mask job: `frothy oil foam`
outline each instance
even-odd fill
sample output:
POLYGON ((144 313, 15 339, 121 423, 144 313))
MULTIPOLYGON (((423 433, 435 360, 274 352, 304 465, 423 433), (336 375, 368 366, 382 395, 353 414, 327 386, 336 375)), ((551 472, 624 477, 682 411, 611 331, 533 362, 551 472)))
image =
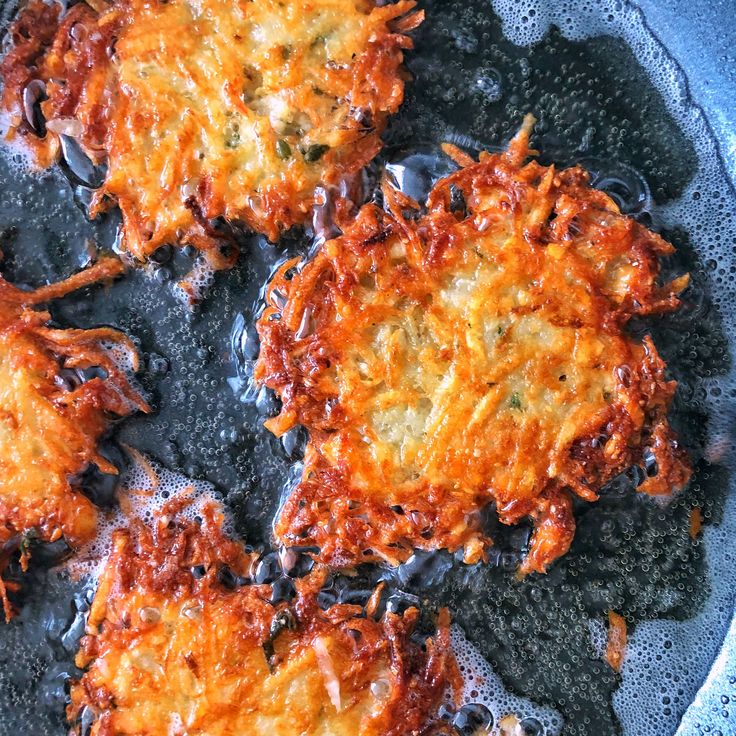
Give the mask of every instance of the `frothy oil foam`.
POLYGON ((484 705, 493 714, 493 725, 490 730, 481 730, 477 734, 490 734, 490 736, 525 736, 526 732, 521 724, 534 724, 540 736, 559 736, 563 725, 561 716, 554 710, 513 694, 505 688, 501 679, 479 651, 467 638, 459 626, 453 625, 451 629, 451 640, 454 654, 464 679, 464 685, 461 697, 463 705, 474 703, 484 705))
POLYGON ((131 448, 126 448, 130 462, 120 479, 117 490, 118 506, 114 511, 99 514, 97 533, 95 539, 83 547, 67 564, 70 574, 75 578, 95 582, 103 569, 110 551, 113 533, 117 530, 127 528, 133 519, 151 525, 166 503, 175 498, 186 497, 191 501, 178 512, 178 516, 185 520, 194 521, 199 517, 204 505, 214 503, 221 509, 224 516, 224 527, 226 532, 231 532, 229 518, 212 484, 205 481, 194 480, 180 473, 168 469, 131 448))

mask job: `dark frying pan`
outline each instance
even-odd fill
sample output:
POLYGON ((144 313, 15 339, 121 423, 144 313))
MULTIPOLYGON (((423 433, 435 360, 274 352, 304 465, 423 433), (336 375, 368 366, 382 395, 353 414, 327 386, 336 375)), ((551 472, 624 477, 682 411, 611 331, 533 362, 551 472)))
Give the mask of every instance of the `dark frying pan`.
MULTIPOLYGON (((534 142, 547 160, 587 165, 599 186, 617 197, 625 211, 661 231, 679 250, 664 271, 690 270, 694 281, 681 312, 634 327, 652 332, 680 385, 673 419, 697 462, 692 486, 666 507, 636 495, 627 477, 611 485, 598 504, 578 510, 579 531, 570 553, 545 576, 517 581, 512 571, 527 542, 528 529, 500 529, 487 519, 499 553, 489 565, 466 567, 446 554, 418 554, 397 571, 366 569, 356 580, 334 582, 333 596, 357 598, 381 576, 389 581, 397 599, 418 595, 432 606, 449 605, 456 620, 512 692, 556 709, 564 719, 564 734, 736 735, 736 624, 731 631, 736 577, 731 541, 736 534, 736 499, 728 490, 734 456, 734 275, 736 271, 736 118, 735 5, 733 0, 597 1, 575 3, 485 0, 422 0, 428 14, 408 63, 415 77, 404 106, 386 133, 387 147, 373 169, 391 164, 413 195, 420 195, 446 167, 436 144, 447 139, 473 149, 503 143, 528 110, 540 119, 534 142), (596 652, 607 610, 623 611, 630 622, 631 639, 622 678, 614 674, 596 652), (688 511, 695 503, 703 510, 706 530, 698 542, 688 536, 688 511)), ((253 392, 248 376, 257 350, 253 322, 264 282, 277 262, 309 248, 309 234, 295 233, 274 247, 255 237, 246 239, 238 267, 218 276, 207 300, 192 313, 178 302, 170 286, 190 265, 185 254, 175 254, 150 276, 134 272, 104 294, 96 289, 57 304, 53 315, 61 325, 116 325, 139 340, 147 364, 143 380, 158 412, 119 424, 107 450, 122 465, 121 441, 148 453, 173 469, 214 483, 233 512, 239 532, 268 554, 270 522, 300 451, 300 436, 279 443, 261 428, 262 418, 274 409, 272 396, 253 392)), ((0 630, 0 734, 64 734, 65 678, 75 673, 72 660, 92 591, 53 570, 66 551, 54 545, 38 550, 24 589, 22 614, 0 630)), ((88 223, 82 211, 87 191, 72 160, 53 172, 31 177, 5 158, 0 159, 0 230, 6 274, 16 282, 32 284, 64 275, 84 263, 89 238, 108 248, 115 238, 116 216, 88 223)), ((111 479, 92 475, 87 490, 103 503, 113 499, 111 479)), ((14 10, 14 1, 0 0, 4 24, 14 10)))

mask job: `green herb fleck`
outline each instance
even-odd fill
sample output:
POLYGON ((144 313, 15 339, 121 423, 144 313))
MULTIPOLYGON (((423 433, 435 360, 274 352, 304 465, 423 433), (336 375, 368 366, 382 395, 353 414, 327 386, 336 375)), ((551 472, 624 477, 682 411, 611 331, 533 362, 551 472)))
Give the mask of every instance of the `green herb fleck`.
POLYGON ((612 393, 608 390, 604 390, 603 393, 603 399, 607 402, 611 401, 612 397, 612 393))
POLYGON ((520 396, 518 392, 513 392, 511 396, 509 401, 511 408, 517 410, 521 410, 522 408, 521 400, 520 396))
POLYGON ((236 122, 230 122, 225 130, 224 143, 226 149, 234 149, 238 147, 241 140, 240 135, 239 124, 236 122))
POLYGON ((502 335, 504 334, 504 330, 503 326, 499 325, 498 325, 497 329, 497 333, 498 335, 502 335))
POLYGON ((313 163, 317 161, 329 150, 329 146, 324 144, 313 144, 303 149, 303 155, 306 162, 313 163))
POLYGON ((30 549, 33 543, 38 539, 38 535, 35 529, 31 529, 23 534, 20 544, 20 551, 22 556, 27 558, 29 555, 30 549))
POLYGON ((291 157, 292 153, 291 147, 286 140, 280 139, 276 142, 276 153, 279 158, 285 160, 291 157))
POLYGON ((273 658, 275 654, 274 645, 274 641, 282 631, 287 630, 294 631, 297 624, 294 616, 289 609, 285 609, 272 620, 269 637, 267 641, 262 645, 269 669, 273 673, 273 658))

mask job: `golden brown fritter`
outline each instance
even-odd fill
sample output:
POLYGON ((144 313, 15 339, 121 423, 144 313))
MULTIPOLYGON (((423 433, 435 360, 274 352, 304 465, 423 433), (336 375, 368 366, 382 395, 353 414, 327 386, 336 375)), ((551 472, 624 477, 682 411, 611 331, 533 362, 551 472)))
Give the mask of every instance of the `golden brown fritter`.
POLYGON ((449 683, 457 685, 459 674, 450 653, 448 623, 443 613, 436 636, 423 649, 409 639, 418 614, 415 608, 400 616, 388 613, 379 621, 360 606, 337 604, 323 612, 316 603, 316 592, 324 577, 319 573, 298 582, 298 594, 292 603, 270 603, 271 585, 225 586, 221 581, 224 567, 237 576, 248 576, 255 559, 223 534, 218 510, 213 503, 204 507, 202 526, 181 520, 170 509, 157 518, 153 529, 140 524, 132 531, 115 532, 112 552, 101 577, 77 663, 87 671, 72 687, 69 717, 73 722, 85 708, 93 714, 92 736, 155 736, 268 734, 302 736, 407 736, 432 732, 435 713, 449 683))
POLYGON ((685 484, 691 471, 666 419, 674 387, 650 338, 638 343, 624 331, 630 317, 674 308, 687 277, 661 288, 656 283, 659 256, 672 253, 671 245, 622 213, 607 195, 591 188, 582 168, 560 170, 526 161, 530 119, 504 154, 481 154, 479 163, 451 147, 447 149, 464 167, 438 183, 429 195, 426 214, 390 186, 383 188, 389 212, 368 204, 354 222, 301 269, 288 262, 270 284, 270 304, 257 324, 262 345, 255 378, 275 390, 283 403, 280 415, 266 423, 277 436, 301 423, 310 433, 303 477, 275 523, 276 536, 285 543, 318 544, 322 559, 336 565, 381 558, 394 562, 405 558, 412 548, 464 548, 466 560, 479 560, 488 541, 479 530, 479 509, 493 501, 501 521, 509 525, 530 517, 535 532, 521 572, 542 571, 568 549, 574 534, 572 495, 594 502, 604 483, 652 453, 659 469, 639 490, 664 495, 685 484))
MULTIPOLYGON (((57 329, 48 326, 49 314, 33 307, 100 280, 120 275, 122 266, 117 259, 108 258, 63 282, 28 292, 16 288, 0 277, 0 572, 7 558, 30 532, 40 541, 54 541, 62 537, 73 546, 89 540, 95 533, 96 511, 92 503, 75 485, 73 478, 93 462, 105 473, 117 473, 114 466, 97 452, 98 439, 108 430, 112 417, 122 417, 137 409, 147 409, 146 404, 129 384, 124 372, 114 363, 102 344, 114 343, 124 348, 135 358, 135 349, 125 336, 111 328, 89 329, 57 329), (96 376, 73 387, 66 382, 62 373, 95 366, 105 370, 106 378, 96 376)), ((10 605, 0 580, 0 596, 3 600, 6 618, 10 617, 10 605)))
POLYGON ((221 242, 209 221, 220 216, 242 223, 275 239, 282 230, 308 219, 318 184, 331 185, 365 165, 381 148, 380 136, 388 117, 402 103, 404 86, 403 51, 412 45, 406 33, 423 20, 413 0, 377 7, 374 0, 263 0, 232 2, 225 0, 96 0, 75 5, 60 17, 59 5, 33 1, 9 31, 14 44, 0 67, 5 83, 4 104, 12 140, 25 142, 43 167, 60 156, 60 133, 74 137, 95 162, 107 161, 109 171, 92 210, 100 209, 110 196, 120 205, 124 220, 124 248, 141 261, 164 243, 192 244, 206 251, 213 266, 222 267, 230 261, 215 247, 221 242), (47 131, 44 139, 36 137, 26 111, 41 86, 48 98, 41 103, 47 131))

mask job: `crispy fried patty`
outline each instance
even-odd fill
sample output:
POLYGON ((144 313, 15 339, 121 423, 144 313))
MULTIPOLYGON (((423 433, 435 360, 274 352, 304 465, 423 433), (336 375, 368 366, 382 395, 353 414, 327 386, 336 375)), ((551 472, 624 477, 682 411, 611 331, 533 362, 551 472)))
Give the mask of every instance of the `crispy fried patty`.
MULTIPOLYGON (((104 472, 115 473, 117 469, 97 451, 98 441, 110 426, 111 418, 125 416, 137 408, 146 409, 145 403, 130 386, 124 373, 112 360, 102 343, 116 343, 135 356, 135 350, 123 335, 112 329, 60 329, 49 327, 49 314, 32 307, 96 281, 120 275, 121 262, 109 258, 66 281, 30 292, 19 290, 0 277, 0 572, 8 555, 20 545, 25 556, 24 537, 30 534, 42 541, 54 541, 63 536, 72 546, 88 540, 95 534, 96 511, 92 503, 78 488, 73 478, 93 462, 104 472), (85 380, 79 372, 93 367, 105 372, 85 380)), ((10 612, 7 598, 2 594, 7 618, 10 612)))
POLYGON ((320 183, 329 186, 365 165, 378 151, 387 116, 396 111, 404 96, 403 50, 412 45, 405 33, 422 21, 411 0, 379 7, 371 0, 257 0, 253 2, 174 0, 100 0, 75 5, 60 16, 60 5, 32 2, 9 30, 13 42, 0 67, 5 80, 4 105, 12 140, 26 142, 41 165, 48 165, 76 140, 94 162, 107 162, 108 173, 92 208, 97 212, 111 198, 119 204, 124 220, 124 248, 141 261, 164 243, 193 244, 207 251, 213 266, 228 265, 213 219, 225 217, 276 238, 283 229, 305 221, 315 200, 315 189, 320 183), (40 97, 45 126, 33 111, 33 100, 40 97))
POLYGON ((446 613, 441 617, 437 635, 422 647, 410 640, 418 612, 413 608, 401 616, 388 613, 380 620, 360 606, 337 604, 324 611, 316 604, 316 593, 323 578, 320 572, 297 582, 298 592, 292 603, 270 603, 274 591, 270 585, 227 585, 222 581, 248 578, 256 558, 223 534, 218 509, 212 503, 204 508, 202 525, 180 519, 169 509, 155 519, 154 527, 139 526, 115 534, 112 553, 101 577, 77 663, 87 671, 72 687, 69 717, 73 721, 84 711, 93 718, 91 736, 166 736, 200 733, 215 736, 258 734, 313 736, 405 736, 428 733, 446 686, 460 677, 450 653, 446 613))
POLYGON ((324 560, 337 565, 372 559, 402 560, 415 548, 464 548, 466 560, 478 560, 489 540, 479 527, 479 510, 492 502, 501 521, 509 525, 529 517, 535 529, 522 572, 541 571, 568 549, 574 534, 572 496, 594 502, 603 485, 630 466, 645 464, 657 470, 639 490, 665 495, 687 483, 689 465, 669 426, 666 413, 675 388, 650 338, 635 340, 624 330, 631 317, 675 308, 687 276, 661 288, 657 285, 658 257, 672 252, 671 245, 622 213, 606 194, 592 189, 582 168, 561 170, 526 161, 530 120, 504 154, 481 154, 479 163, 449 147, 463 168, 434 186, 424 212, 389 185, 383 188, 389 211, 367 204, 339 238, 328 242, 307 264, 286 263, 270 285, 270 303, 257 325, 262 345, 255 378, 276 391, 283 404, 280 415, 266 423, 278 435, 301 423, 310 433, 304 473, 276 523, 276 533, 282 542, 319 545, 324 560))

